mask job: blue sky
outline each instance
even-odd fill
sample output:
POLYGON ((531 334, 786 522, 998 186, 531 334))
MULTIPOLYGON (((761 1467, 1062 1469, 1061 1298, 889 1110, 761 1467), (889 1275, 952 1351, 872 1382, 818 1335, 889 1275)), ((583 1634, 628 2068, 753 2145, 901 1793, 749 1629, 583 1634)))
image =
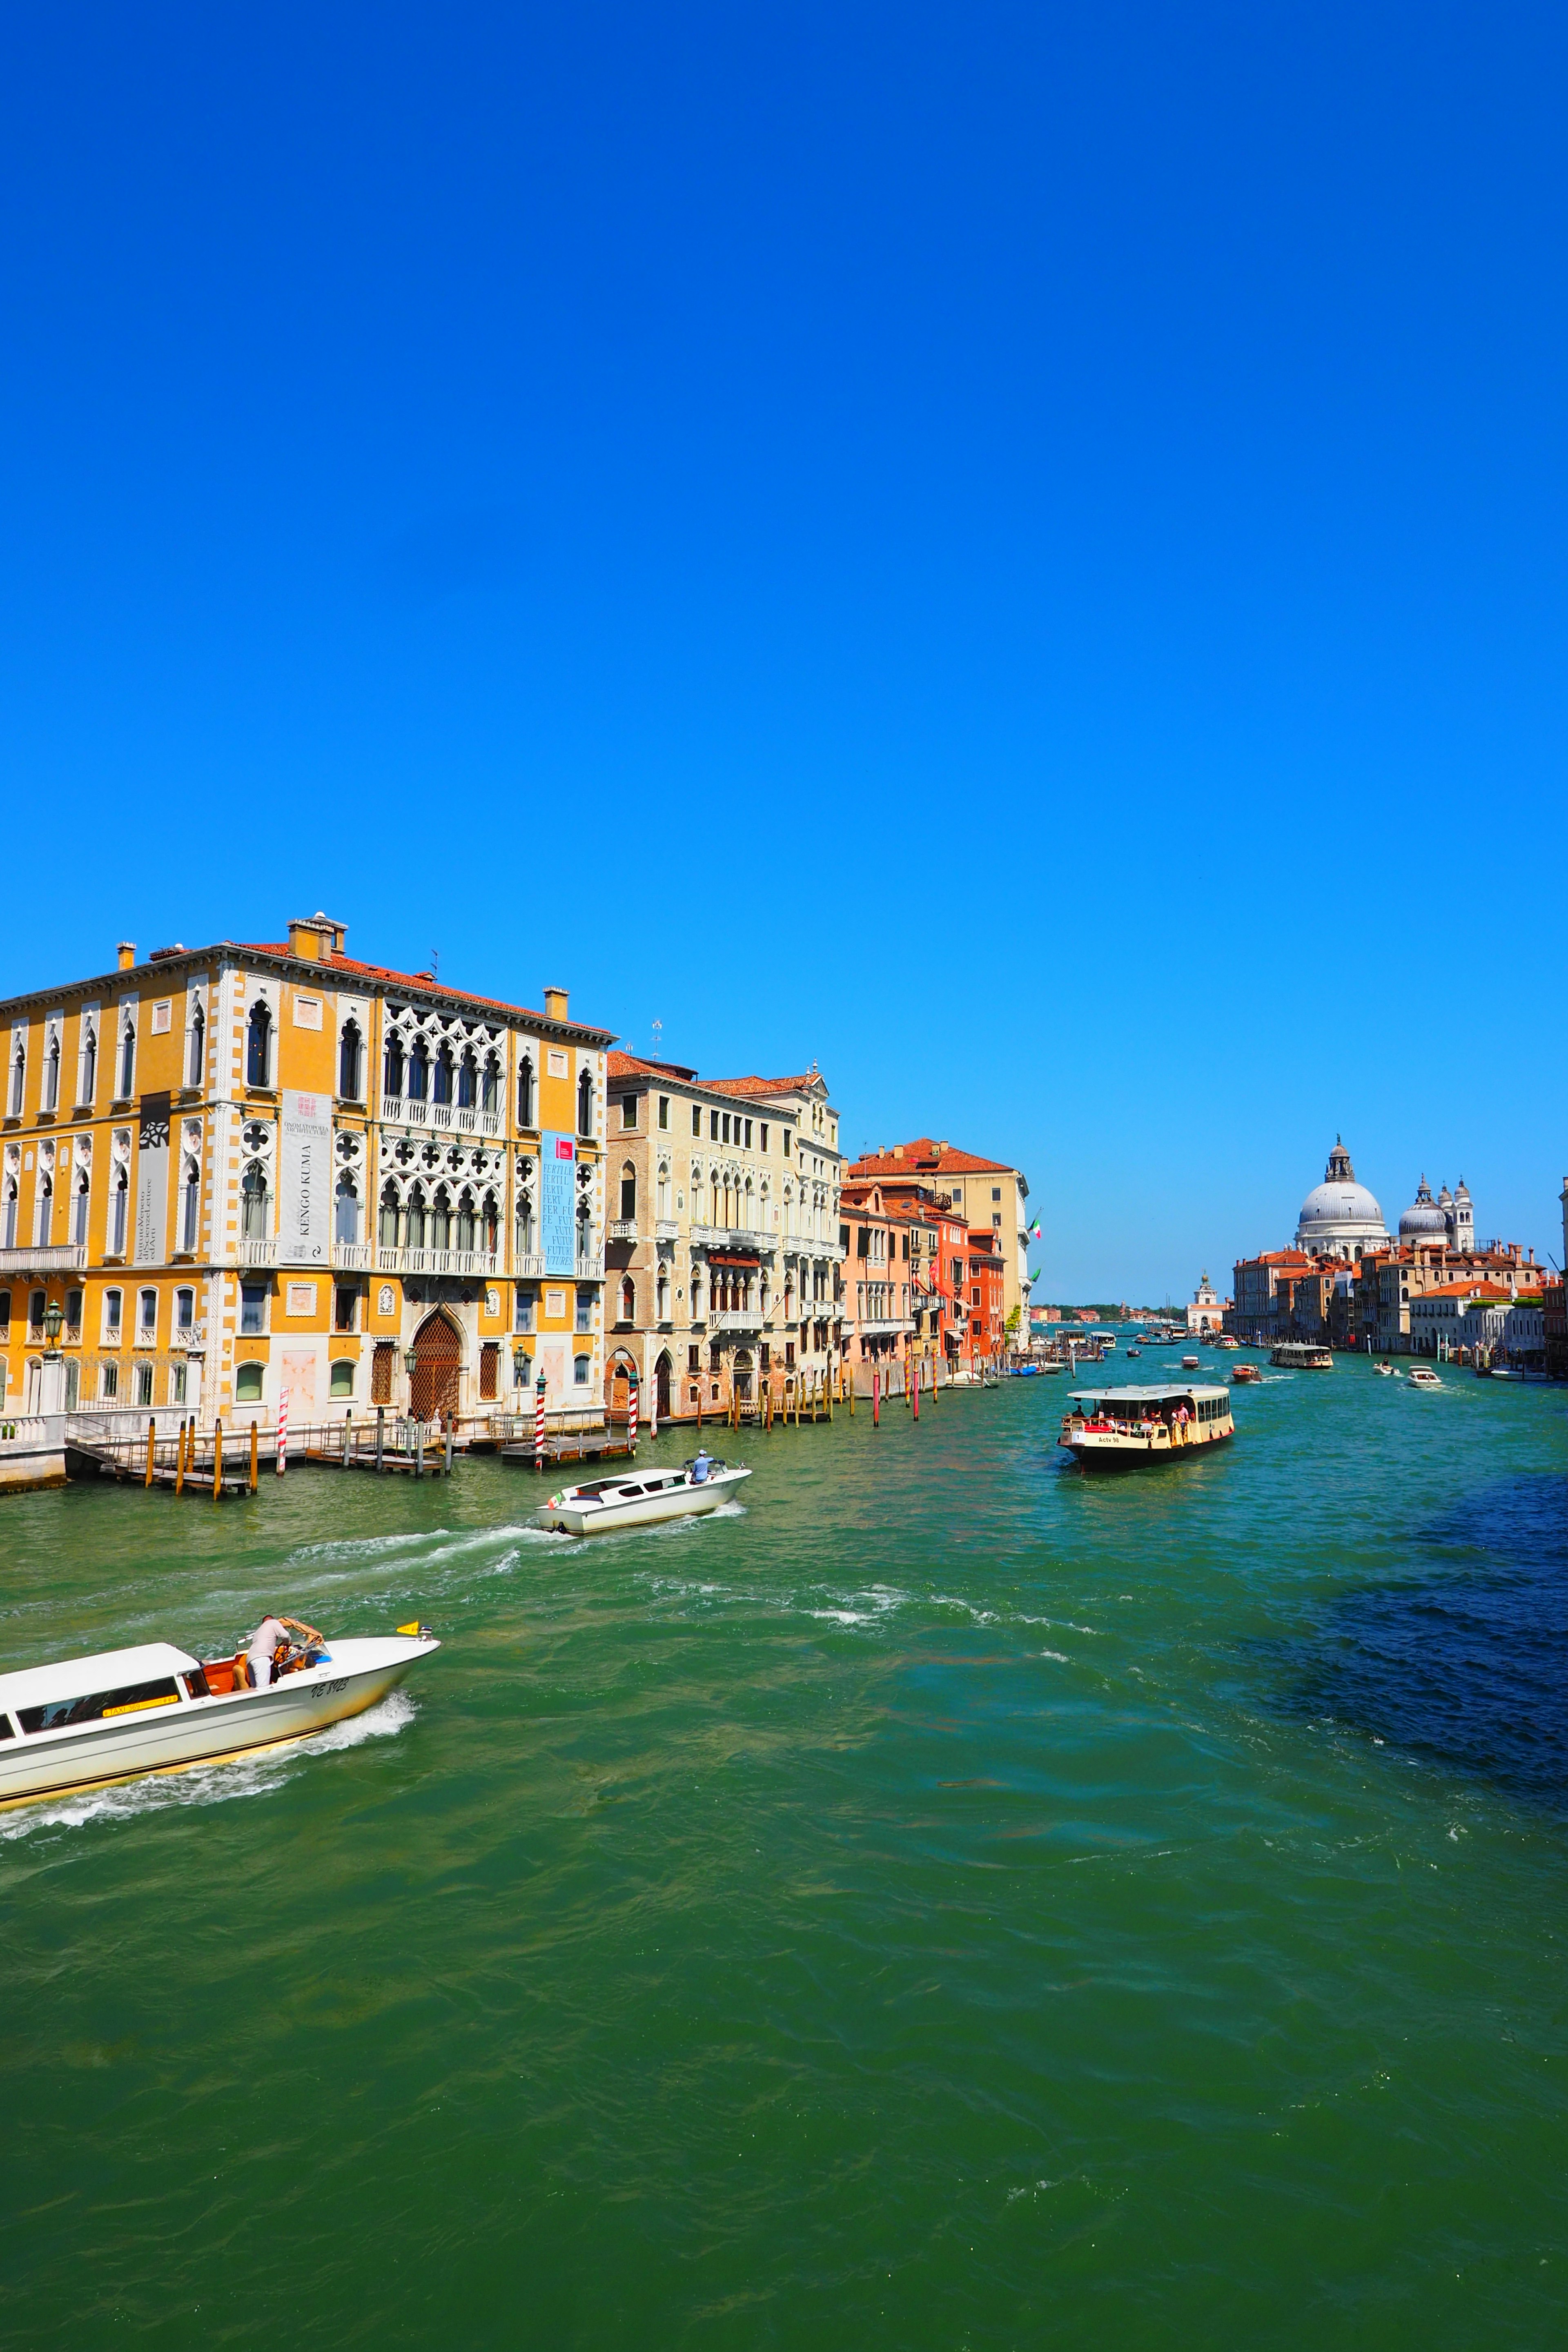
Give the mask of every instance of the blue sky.
POLYGON ((855 1146, 931 1130, 1024 1163, 1044 1225, 1042 1293, 1160 1297, 1285 1237, 1337 1131, 1391 1213, 1426 1174, 1471 1182, 1480 1226, 1562 1250, 1554 1198, 1568 1161, 1564 1053, 1565 199, 1568 19, 1546 6, 618 7, 88 7, 13 15, 0 104, 0 766, 10 872, 0 992, 104 968, 114 942, 279 936, 289 915, 324 907, 348 922, 350 950, 536 1004, 545 979, 570 985, 574 1011, 712 1072, 822 1065, 855 1146))

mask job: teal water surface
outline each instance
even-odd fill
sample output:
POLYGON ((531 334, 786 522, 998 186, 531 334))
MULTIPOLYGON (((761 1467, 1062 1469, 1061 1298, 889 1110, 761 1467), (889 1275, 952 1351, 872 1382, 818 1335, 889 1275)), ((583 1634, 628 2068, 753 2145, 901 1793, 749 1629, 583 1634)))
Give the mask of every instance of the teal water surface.
POLYGON ((1432 1396, 1345 1363, 1237 1393, 1235 1445, 1124 1477, 1085 1477, 1053 1449, 1064 1381, 1031 1380, 909 1411, 729 1441, 756 1475, 721 1517, 583 1544, 531 1531, 531 1477, 477 1458, 447 1486, 296 1470, 252 1503, 211 1507, 98 1486, 0 1504, 0 1664, 156 1637, 225 1650, 271 1604, 346 1636, 423 1615, 445 1647, 376 1714, 280 1757, 0 1816, 0 2284, 7 2344, 1026 2347, 1546 2346, 1563 2328, 1568 1788, 1568 1393, 1449 1378, 1432 1396))

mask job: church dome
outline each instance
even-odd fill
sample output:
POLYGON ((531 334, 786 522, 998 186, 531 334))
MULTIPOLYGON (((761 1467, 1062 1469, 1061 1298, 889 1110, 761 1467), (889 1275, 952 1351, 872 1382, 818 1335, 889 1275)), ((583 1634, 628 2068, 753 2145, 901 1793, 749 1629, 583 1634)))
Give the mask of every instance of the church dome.
POLYGON ((1401 1216, 1399 1227, 1400 1239, 1419 1243, 1433 1241, 1447 1242, 1448 1223, 1442 1208, 1433 1199, 1426 1179, 1423 1174, 1415 1202, 1401 1216))
POLYGON ((1295 1245, 1311 1254, 1350 1255, 1357 1248, 1388 1243, 1388 1237, 1379 1202, 1367 1188, 1356 1181, 1352 1164, 1341 1140, 1331 1153, 1323 1181, 1310 1191, 1300 1207, 1295 1245))

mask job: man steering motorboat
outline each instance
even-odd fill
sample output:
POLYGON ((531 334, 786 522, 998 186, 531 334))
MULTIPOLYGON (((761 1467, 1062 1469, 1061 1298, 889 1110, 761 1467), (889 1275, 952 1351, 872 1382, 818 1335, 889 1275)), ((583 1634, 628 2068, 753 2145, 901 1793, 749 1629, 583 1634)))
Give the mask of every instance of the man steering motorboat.
POLYGON ((312 1647, 324 1647, 324 1638, 301 1620, 268 1613, 252 1637, 245 1652, 249 1682, 252 1688, 265 1688, 289 1669, 290 1663, 299 1664, 312 1647), (289 1629, 300 1636, 300 1658, 291 1660, 292 1644, 289 1629))

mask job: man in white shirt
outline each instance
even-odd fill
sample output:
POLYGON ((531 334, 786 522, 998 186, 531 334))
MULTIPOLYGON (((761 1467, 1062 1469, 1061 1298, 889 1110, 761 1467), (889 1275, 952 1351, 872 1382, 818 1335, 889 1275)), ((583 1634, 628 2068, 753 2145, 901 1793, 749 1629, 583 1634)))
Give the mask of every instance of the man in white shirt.
POLYGON ((252 1687, 268 1687, 273 1680, 275 1657, 280 1643, 286 1651, 289 1644, 289 1629, 292 1628, 309 1643, 321 1641, 322 1637, 301 1621, 268 1614, 249 1642, 247 1654, 252 1687))

